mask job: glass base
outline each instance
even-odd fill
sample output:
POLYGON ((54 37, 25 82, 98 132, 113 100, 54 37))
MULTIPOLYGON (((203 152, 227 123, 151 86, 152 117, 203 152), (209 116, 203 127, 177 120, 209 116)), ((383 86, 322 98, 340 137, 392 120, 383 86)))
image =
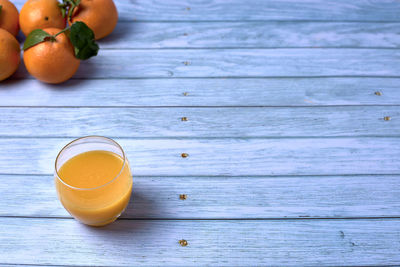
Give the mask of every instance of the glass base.
POLYGON ((92 224, 86 224, 86 225, 94 227, 100 227, 105 226, 115 221, 119 216, 116 217, 111 219, 104 222, 92 224))

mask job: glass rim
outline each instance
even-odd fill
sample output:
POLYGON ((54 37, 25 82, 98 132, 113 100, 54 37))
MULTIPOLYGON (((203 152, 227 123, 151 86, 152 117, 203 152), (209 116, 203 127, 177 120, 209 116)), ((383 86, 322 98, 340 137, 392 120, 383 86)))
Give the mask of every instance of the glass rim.
POLYGON ((101 188, 110 184, 120 176, 125 167, 126 163, 126 158, 125 153, 122 147, 114 140, 110 138, 104 136, 94 135, 89 135, 91 136, 86 136, 75 139, 71 141, 62 148, 58 154, 55 161, 55 174, 58 180, 65 185, 75 190, 80 190, 84 191, 95 190, 101 188), (91 138, 97 138, 104 139, 108 141, 110 141, 118 147, 122 153, 123 159, 123 163, 120 170, 116 176, 106 183, 96 187, 90 188, 81 188, 70 185, 62 179, 57 170, 57 163, 62 152, 68 147, 72 144, 80 140, 86 139, 90 139, 91 138))

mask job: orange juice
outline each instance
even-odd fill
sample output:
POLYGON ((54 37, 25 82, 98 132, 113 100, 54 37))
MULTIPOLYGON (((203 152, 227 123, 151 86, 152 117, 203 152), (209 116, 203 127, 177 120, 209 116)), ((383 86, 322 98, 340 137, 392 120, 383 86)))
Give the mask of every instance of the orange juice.
POLYGON ((59 198, 62 204, 71 215, 78 220, 86 224, 94 226, 101 226, 113 222, 121 214, 128 204, 132 190, 132 177, 128 161, 117 154, 109 151, 99 150, 92 150, 75 155, 64 162, 56 172, 55 183, 59 198))

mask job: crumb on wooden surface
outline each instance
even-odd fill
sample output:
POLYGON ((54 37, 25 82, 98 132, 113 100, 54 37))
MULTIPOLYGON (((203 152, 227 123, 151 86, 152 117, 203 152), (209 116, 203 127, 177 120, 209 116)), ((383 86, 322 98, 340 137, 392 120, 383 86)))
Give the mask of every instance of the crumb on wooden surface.
POLYGON ((188 245, 188 244, 187 240, 181 239, 183 240, 179 240, 179 244, 184 247, 188 245))

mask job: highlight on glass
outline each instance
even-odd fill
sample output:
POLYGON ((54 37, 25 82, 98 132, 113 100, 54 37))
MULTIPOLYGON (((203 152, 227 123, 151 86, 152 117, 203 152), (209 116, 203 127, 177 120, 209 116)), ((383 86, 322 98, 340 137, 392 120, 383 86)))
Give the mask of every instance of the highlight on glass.
POLYGON ((129 202, 132 191, 133 179, 127 158, 121 146, 112 139, 100 136, 87 136, 75 140, 66 145, 59 153, 55 162, 55 185, 59 199, 66 210, 76 219, 85 224, 93 226, 101 226, 106 225, 116 220, 126 208, 129 202))

